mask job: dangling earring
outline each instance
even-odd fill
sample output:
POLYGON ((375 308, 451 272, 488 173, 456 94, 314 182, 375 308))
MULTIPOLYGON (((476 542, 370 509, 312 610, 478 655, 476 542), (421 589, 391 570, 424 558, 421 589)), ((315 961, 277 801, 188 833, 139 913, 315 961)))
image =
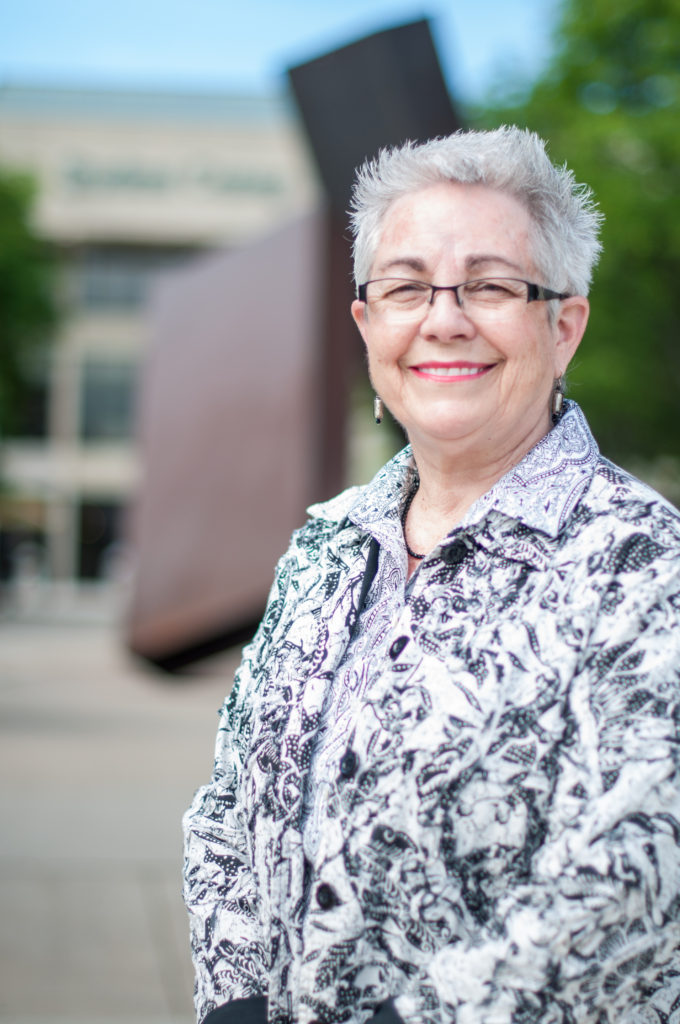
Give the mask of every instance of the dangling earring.
POLYGON ((560 374, 554 381, 551 403, 551 410, 552 422, 555 423, 560 419, 562 413, 564 400, 564 389, 562 376, 560 374))
POLYGON ((374 397, 373 408, 374 418, 376 424, 380 424, 382 420, 384 411, 382 399, 376 394, 374 397))

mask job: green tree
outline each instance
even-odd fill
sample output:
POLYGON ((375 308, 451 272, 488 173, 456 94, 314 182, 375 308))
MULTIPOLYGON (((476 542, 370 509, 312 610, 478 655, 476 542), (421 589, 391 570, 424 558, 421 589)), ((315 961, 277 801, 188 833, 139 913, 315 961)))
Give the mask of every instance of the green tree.
POLYGON ((603 233, 604 253, 593 285, 591 321, 569 375, 569 393, 583 406, 604 452, 622 462, 680 453, 680 0, 564 0, 557 35, 556 53, 546 73, 518 106, 491 105, 477 116, 487 126, 508 122, 526 125, 547 139, 552 159, 572 166, 578 180, 590 184, 606 217, 603 233))
POLYGON ((56 312, 52 274, 53 266, 49 248, 34 232, 30 219, 36 188, 29 176, 0 167, 0 435, 12 432, 19 420, 21 404, 25 397, 36 357, 49 339, 56 323, 56 312))

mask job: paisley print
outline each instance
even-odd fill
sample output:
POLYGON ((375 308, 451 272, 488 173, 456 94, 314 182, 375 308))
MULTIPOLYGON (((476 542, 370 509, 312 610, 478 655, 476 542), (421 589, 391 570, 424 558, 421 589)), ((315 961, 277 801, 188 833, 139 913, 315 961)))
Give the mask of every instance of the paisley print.
POLYGON ((660 496, 600 456, 580 409, 568 402, 566 413, 549 434, 480 500, 407 582, 399 515, 417 472, 407 447, 369 483, 314 508, 279 564, 264 619, 243 660, 220 720, 213 779, 197 793, 185 819, 185 897, 191 920, 198 1019, 231 1000, 267 995, 270 1021, 362 1024, 389 998, 404 1021, 423 1024, 680 1024, 680 514, 660 496))

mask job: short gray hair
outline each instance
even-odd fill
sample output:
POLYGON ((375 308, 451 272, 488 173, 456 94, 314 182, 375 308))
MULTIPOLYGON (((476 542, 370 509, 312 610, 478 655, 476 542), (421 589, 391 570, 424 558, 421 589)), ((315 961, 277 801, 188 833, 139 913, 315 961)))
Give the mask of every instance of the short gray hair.
POLYGON ((532 254, 536 268, 545 278, 541 283, 556 290, 587 296, 594 267, 601 251, 599 230, 603 217, 588 186, 576 184, 572 170, 553 165, 546 152, 545 143, 536 133, 513 126, 503 126, 491 131, 463 131, 422 143, 408 142, 401 146, 382 150, 374 160, 366 162, 357 172, 352 200, 351 221, 354 237, 354 275, 357 286, 369 277, 381 235, 383 220, 392 203, 403 196, 443 182, 481 184, 512 196, 526 207, 533 221, 532 254))

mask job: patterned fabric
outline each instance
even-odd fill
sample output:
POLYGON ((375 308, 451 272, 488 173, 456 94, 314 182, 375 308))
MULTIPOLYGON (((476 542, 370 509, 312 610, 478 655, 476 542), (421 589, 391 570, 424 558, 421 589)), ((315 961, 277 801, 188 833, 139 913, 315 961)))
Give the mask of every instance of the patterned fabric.
MULTIPOLYGON (((319 725, 313 741, 309 777, 303 792, 302 828, 304 852, 310 861, 315 861, 325 826, 328 804, 332 797, 340 763, 351 741, 355 723, 369 694, 372 681, 379 677, 388 655, 392 625, 404 606, 407 575, 407 556, 401 516, 390 515, 381 521, 378 570, 364 600, 349 643, 336 673, 329 683, 319 725)), ((363 522, 360 514, 353 518, 355 523, 371 532, 371 524, 363 522)))
MULTIPOLYGON (((264 619, 244 658, 220 720, 214 775, 186 813, 185 898, 191 915, 198 1018, 229 1000, 267 994, 271 1021, 363 1023, 390 995, 405 1022, 439 1024, 573 1024, 680 1024, 680 788, 678 784, 680 667, 680 515, 657 494, 600 456, 580 410, 571 402, 561 421, 526 457, 471 508, 462 523, 419 565, 396 607, 378 659, 366 657, 367 677, 342 759, 324 805, 312 859, 305 858, 302 832, 315 740, 332 685, 342 680, 373 536, 386 546, 416 472, 407 447, 371 483, 314 508, 279 564, 264 619)), ((387 559, 381 558, 375 587, 384 587, 387 559)))

